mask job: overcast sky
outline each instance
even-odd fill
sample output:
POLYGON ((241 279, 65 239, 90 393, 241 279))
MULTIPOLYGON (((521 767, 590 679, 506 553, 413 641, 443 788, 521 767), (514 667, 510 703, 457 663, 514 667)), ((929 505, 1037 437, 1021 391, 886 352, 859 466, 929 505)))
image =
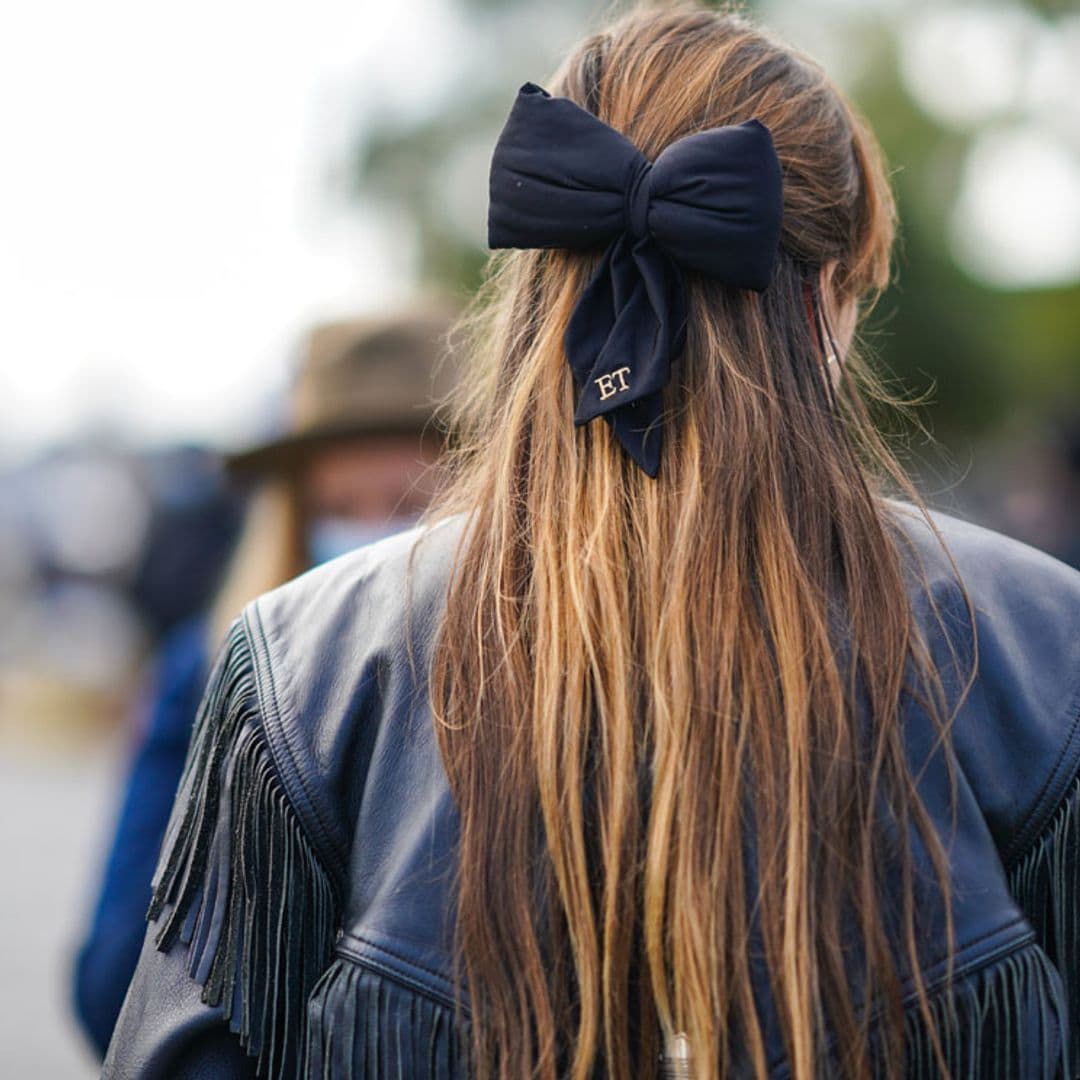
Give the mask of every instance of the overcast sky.
POLYGON ((388 250, 387 230, 375 228, 343 193, 347 162, 367 105, 375 94, 405 109, 421 106, 445 77, 456 29, 441 0, 410 0, 409 4, 332 0, 285 3, 203 0, 165 6, 130 0, 47 0, 4 7, 0 27, 0 448, 37 446, 90 425, 111 425, 138 437, 206 436, 221 442, 243 434, 271 388, 280 382, 295 338, 311 319, 379 305, 400 296, 407 285, 408 253, 388 250))
MULTIPOLYGON (((421 110, 471 54, 450 0, 197 0, 168 5, 126 0, 41 0, 2 7, 0 33, 0 451, 25 451, 97 426, 158 442, 184 436, 231 444, 251 433, 273 388, 281 385, 294 342, 311 320, 392 303, 407 294, 412 266, 400 222, 377 221, 344 192, 349 160, 371 102, 421 110)), ((954 203, 952 249, 973 275, 1007 288, 1076 280, 1080 266, 1080 18, 1064 19, 1056 31, 1014 8, 879 1, 882 17, 903 17, 902 68, 916 98, 946 125, 987 125, 954 203)), ((765 8, 826 62, 851 0, 776 0, 765 8)))

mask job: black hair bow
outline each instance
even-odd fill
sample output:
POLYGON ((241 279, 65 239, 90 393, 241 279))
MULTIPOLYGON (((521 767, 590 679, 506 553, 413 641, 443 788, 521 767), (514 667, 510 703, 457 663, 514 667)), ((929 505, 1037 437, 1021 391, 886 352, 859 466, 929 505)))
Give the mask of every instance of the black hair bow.
POLYGON ((493 248, 606 248, 601 263, 582 294, 567 327, 564 347, 581 393, 574 421, 580 426, 603 414, 626 450, 649 476, 657 476, 661 445, 662 388, 670 378, 671 361, 684 347, 686 310, 683 270, 699 271, 733 287, 763 291, 769 283, 778 246, 782 215, 781 169, 768 128, 756 120, 702 131, 669 144, 652 164, 627 138, 567 98, 557 98, 528 82, 520 90, 495 149, 490 172, 489 245, 493 248))

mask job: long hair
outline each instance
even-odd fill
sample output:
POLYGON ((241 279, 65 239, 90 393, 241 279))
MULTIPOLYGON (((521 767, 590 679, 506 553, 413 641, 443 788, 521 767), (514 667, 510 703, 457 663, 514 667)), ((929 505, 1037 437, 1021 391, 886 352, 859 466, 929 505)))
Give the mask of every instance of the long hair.
POLYGON ((559 250, 514 252, 495 257, 474 313, 468 392, 459 413, 456 479, 436 512, 469 515, 432 664, 431 690, 442 756, 461 817, 456 924, 459 976, 469 995, 474 1066, 479 1077, 652 1076, 663 1046, 686 1040, 694 1076, 723 1075, 739 1064, 766 1075, 766 1042, 752 972, 764 970, 793 1077, 806 1080, 819 1072, 827 1036, 845 1074, 866 1075, 873 1011, 893 1070, 902 1060, 901 967, 913 968, 923 1014, 930 1014, 916 962, 918 924, 910 845, 921 837, 944 884, 944 852, 916 792, 898 721, 915 670, 937 716, 944 705, 906 600, 902 566, 882 496, 884 477, 917 500, 870 420, 865 400, 881 390, 852 350, 838 380, 830 377, 817 324, 821 267, 833 260, 835 304, 872 302, 889 280, 895 213, 881 154, 866 126, 818 66, 735 15, 685 5, 630 13, 574 50, 548 89, 592 110, 651 157, 690 132, 756 117, 770 128, 784 173, 784 226, 774 280, 760 295, 688 275, 688 338, 665 397, 664 452, 657 480, 643 475, 600 422, 573 427, 575 387, 563 353, 563 332, 597 257, 559 250), (901 896, 884 897, 880 863, 887 848, 903 868, 901 896), (858 942, 858 972, 851 973, 851 928, 858 942))
POLYGON ((241 533, 210 611, 209 630, 211 645, 216 648, 224 642, 232 622, 250 600, 302 573, 310 565, 304 543, 304 512, 297 479, 291 475, 264 480, 251 496, 245 512, 241 533))

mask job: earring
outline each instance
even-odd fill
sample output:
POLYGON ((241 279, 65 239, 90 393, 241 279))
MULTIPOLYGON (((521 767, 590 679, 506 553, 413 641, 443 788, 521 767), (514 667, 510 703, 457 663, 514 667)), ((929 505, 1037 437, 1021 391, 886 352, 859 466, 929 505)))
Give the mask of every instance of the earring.
POLYGON ((836 354, 830 351, 826 356, 826 363, 831 366, 837 363, 837 359, 836 354))

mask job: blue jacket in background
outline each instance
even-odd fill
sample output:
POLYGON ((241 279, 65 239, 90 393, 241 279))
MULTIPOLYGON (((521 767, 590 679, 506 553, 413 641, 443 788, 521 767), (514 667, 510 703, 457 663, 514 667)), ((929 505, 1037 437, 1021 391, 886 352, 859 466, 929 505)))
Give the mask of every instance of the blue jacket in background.
POLYGON ((145 916, 151 897, 151 881, 182 772, 192 728, 207 674, 206 624, 202 617, 186 621, 165 637, 157 659, 153 685, 138 727, 138 741, 129 765, 129 771, 91 925, 76 957, 74 976, 74 1005, 77 1017, 100 1055, 104 1056, 140 953, 145 927, 145 916))

